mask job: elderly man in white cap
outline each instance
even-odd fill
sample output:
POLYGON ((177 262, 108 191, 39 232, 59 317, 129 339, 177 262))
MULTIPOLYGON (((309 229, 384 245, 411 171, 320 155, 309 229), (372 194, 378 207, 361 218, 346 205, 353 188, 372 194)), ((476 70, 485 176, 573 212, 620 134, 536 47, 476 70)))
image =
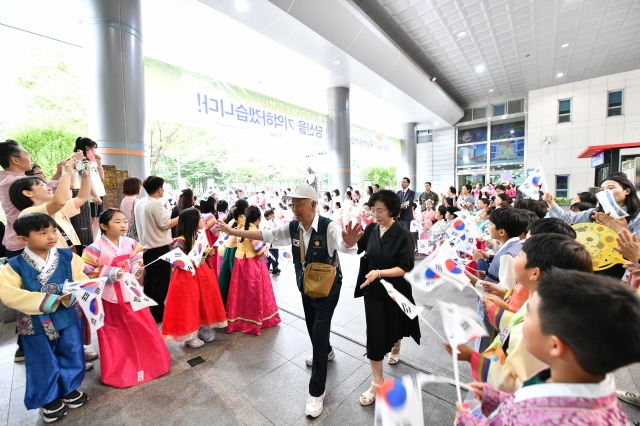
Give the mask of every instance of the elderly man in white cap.
POLYGON ((317 192, 308 185, 298 185, 290 196, 295 219, 288 224, 281 226, 274 230, 248 231, 231 228, 225 224, 220 224, 221 229, 228 234, 267 242, 279 246, 292 244, 292 253, 298 287, 301 293, 307 327, 313 347, 313 356, 306 359, 307 365, 312 367, 308 398, 305 411, 307 416, 317 417, 322 413, 328 362, 336 357, 329 341, 331 320, 338 301, 342 282, 342 274, 338 264, 335 280, 327 297, 313 298, 303 293, 303 275, 304 269, 301 259, 299 248, 302 242, 305 251, 305 264, 316 262, 331 264, 338 251, 355 255, 357 251, 357 242, 363 234, 360 224, 348 223, 345 229, 341 229, 339 224, 319 215, 316 210, 317 202, 317 192), (299 236, 302 229, 302 241, 299 236))

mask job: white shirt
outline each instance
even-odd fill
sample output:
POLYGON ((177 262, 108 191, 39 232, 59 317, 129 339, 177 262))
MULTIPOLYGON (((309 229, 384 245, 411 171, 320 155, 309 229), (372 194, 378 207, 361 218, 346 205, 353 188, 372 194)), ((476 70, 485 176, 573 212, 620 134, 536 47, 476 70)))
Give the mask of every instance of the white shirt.
MULTIPOLYGON (((328 225, 327 232, 327 249, 330 255, 336 250, 348 254, 357 254, 357 243, 352 247, 347 247, 342 238, 342 230, 337 222, 333 221, 328 225)), ((271 231, 267 230, 262 231, 262 235, 264 242, 271 244, 273 246, 286 246, 290 245, 292 240, 288 223, 271 231)), ((312 230, 318 231, 319 214, 316 214, 309 230, 305 230, 301 223, 303 231, 303 242, 306 252, 311 236, 312 230)))

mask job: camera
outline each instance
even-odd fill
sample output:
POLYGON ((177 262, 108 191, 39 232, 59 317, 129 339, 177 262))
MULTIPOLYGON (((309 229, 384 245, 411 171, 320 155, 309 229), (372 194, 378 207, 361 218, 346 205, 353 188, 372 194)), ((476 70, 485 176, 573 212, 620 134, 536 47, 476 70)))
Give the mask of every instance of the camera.
POLYGON ((77 163, 76 163, 74 167, 76 171, 86 171, 88 167, 88 160, 85 159, 77 163))

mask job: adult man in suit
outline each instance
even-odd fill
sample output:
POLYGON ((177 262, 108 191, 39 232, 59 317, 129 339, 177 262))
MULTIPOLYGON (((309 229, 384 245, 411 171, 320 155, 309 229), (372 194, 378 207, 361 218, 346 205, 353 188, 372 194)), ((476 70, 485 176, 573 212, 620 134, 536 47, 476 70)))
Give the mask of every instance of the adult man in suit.
POLYGON ((401 203, 402 209, 398 221, 405 229, 410 230, 410 224, 413 218, 412 210, 411 205, 415 200, 415 191, 409 189, 410 180, 408 177, 404 177, 401 182, 402 189, 397 192, 402 204, 401 203))

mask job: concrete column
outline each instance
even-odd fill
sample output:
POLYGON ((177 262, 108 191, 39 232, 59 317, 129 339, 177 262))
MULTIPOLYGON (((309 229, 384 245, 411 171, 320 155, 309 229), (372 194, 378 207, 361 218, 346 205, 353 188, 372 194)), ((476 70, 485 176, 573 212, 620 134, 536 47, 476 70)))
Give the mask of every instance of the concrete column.
POLYGON ((328 120, 327 125, 329 145, 329 151, 333 159, 333 168, 330 175, 330 191, 336 188, 339 189, 341 194, 345 191, 346 187, 351 184, 350 151, 350 122, 349 99, 349 89, 342 87, 334 87, 327 90, 328 104, 328 120))
POLYGON ((403 130, 404 134, 401 147, 401 155, 404 171, 400 171, 401 175, 397 179, 398 183, 405 176, 411 180, 410 187, 412 190, 416 191, 416 171, 417 167, 416 152, 416 145, 417 141, 416 136, 416 123, 403 123, 403 130))
POLYGON ((145 156, 144 136, 145 126, 145 108, 140 0, 88 0, 83 2, 85 17, 84 23, 87 29, 87 42, 85 46, 87 53, 88 97, 88 113, 89 131, 88 136, 99 144, 99 152, 103 158, 103 164, 114 165, 118 169, 128 170, 130 176, 134 176, 144 179, 147 175, 149 161, 145 156))

